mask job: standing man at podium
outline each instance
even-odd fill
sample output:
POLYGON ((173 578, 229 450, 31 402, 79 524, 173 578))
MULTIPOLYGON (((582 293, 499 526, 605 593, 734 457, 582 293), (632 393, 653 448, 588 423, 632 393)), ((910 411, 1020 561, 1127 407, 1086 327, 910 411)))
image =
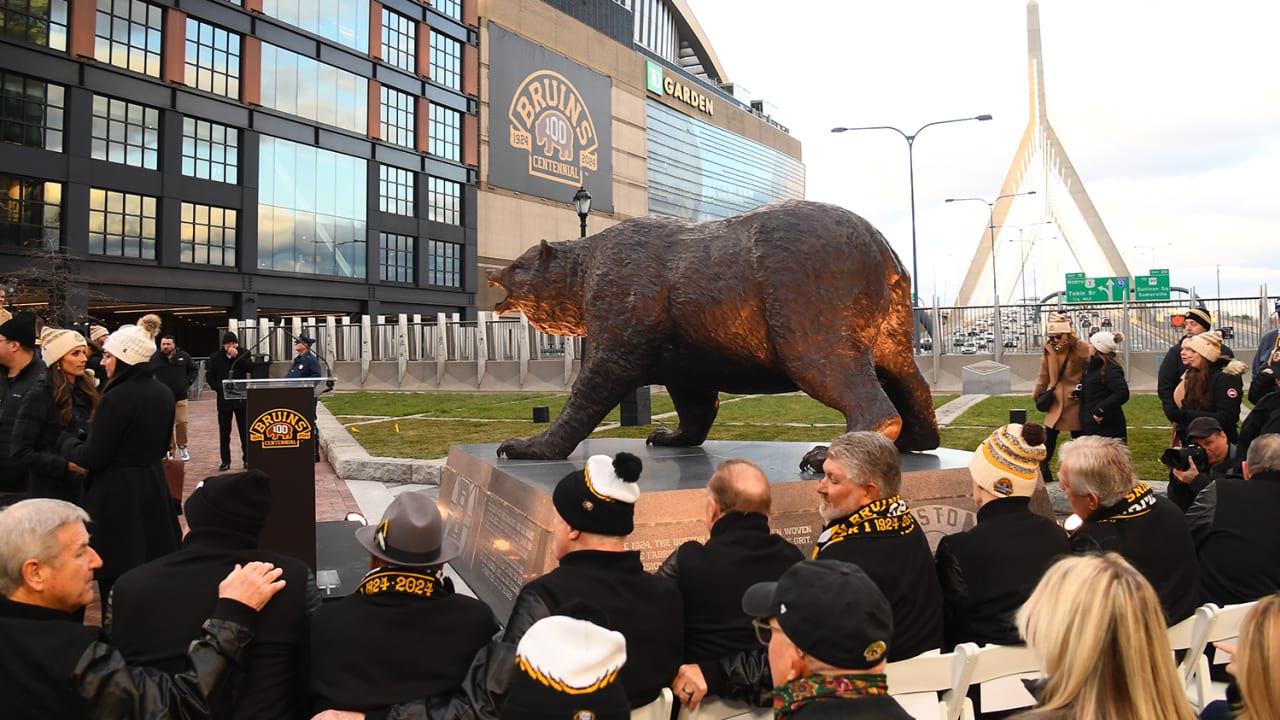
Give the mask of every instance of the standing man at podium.
MULTIPOLYGON (((316 339, 303 335, 295 337, 295 351, 298 353, 285 377, 290 378, 319 378, 323 375, 319 361, 311 349, 316 339)), ((315 421, 316 413, 313 407, 312 419, 314 438, 314 462, 320 462, 319 454, 320 440, 318 425, 315 421)), ((317 401, 313 397, 313 403, 317 401)))
POLYGON ((222 336, 223 350, 212 354, 206 374, 206 381, 217 396, 217 414, 218 418, 221 462, 219 471, 229 471, 231 462, 230 435, 231 420, 234 416, 240 440, 243 465, 247 469, 247 423, 245 402, 243 398, 226 398, 223 387, 223 381, 228 379, 239 380, 251 377, 253 362, 251 354, 239 349, 237 334, 229 331, 222 336))

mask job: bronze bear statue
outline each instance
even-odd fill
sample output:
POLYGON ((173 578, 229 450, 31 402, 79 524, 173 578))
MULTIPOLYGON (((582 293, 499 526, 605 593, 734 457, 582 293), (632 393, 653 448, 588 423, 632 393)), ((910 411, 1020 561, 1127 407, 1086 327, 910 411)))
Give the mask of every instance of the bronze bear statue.
POLYGON ((718 412, 718 393, 779 393, 800 390, 845 415, 847 429, 880 431, 904 450, 932 450, 940 443, 930 390, 914 362, 910 275, 881 234, 865 219, 832 204, 790 200, 771 204, 735 217, 700 224, 664 217, 632 218, 585 239, 539 244, 505 268, 488 273, 488 282, 507 291, 496 312, 522 311, 534 327, 547 334, 588 337, 581 369, 562 412, 544 433, 529 439, 512 438, 499 445, 498 454, 510 458, 563 459, 637 386, 665 385, 679 417, 678 430, 654 429, 646 442, 663 446, 698 446, 705 440, 718 412))

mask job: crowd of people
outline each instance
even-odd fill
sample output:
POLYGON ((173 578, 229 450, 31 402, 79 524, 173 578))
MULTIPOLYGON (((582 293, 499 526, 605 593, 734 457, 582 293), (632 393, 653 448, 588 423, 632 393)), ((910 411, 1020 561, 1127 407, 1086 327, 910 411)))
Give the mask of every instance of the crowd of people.
MULTIPOLYGON (((1234 649, 1232 703, 1207 707, 1205 717, 1276 718, 1275 652, 1280 650, 1280 524, 1280 434, 1258 434, 1237 462, 1225 416, 1212 404, 1242 387, 1210 331, 1190 334, 1177 354, 1186 369, 1169 396, 1179 445, 1201 447, 1207 464, 1175 468, 1167 497, 1138 478, 1123 434, 1113 428, 1127 392, 1114 353, 1122 338, 1099 332, 1083 348, 1067 325, 1047 347, 1042 390, 1059 412, 1051 421, 1004 424, 977 446, 968 467, 977 514, 975 527, 942 538, 935 555, 902 492, 901 456, 892 442, 876 432, 846 432, 822 452, 815 501, 823 522, 809 558, 770 530, 771 492, 765 471, 743 458, 719 464, 705 486, 706 542, 687 541, 650 574, 629 544, 645 468, 634 455, 594 456, 554 486, 550 547, 559 567, 524 584, 505 619, 481 601, 456 592, 443 567, 461 552, 429 491, 400 493, 377 522, 354 531, 371 568, 350 596, 323 604, 305 563, 258 547, 272 507, 271 479, 257 469, 207 477, 184 502, 189 533, 181 538, 159 464, 167 456, 180 461, 184 444, 175 431, 177 394, 160 373, 189 366, 142 324, 122 326, 102 341, 103 385, 86 368, 94 346, 75 331, 46 327, 37 348, 35 321, 19 315, 0 325, 0 355, 8 394, 26 386, 16 410, 0 404, 0 434, 11 428, 8 462, 24 464, 20 491, 5 473, 8 507, 0 511, 0 678, 6 717, 447 718, 624 718, 670 691, 681 705, 694 710, 710 698, 773 709, 776 718, 907 718, 887 683, 886 664, 965 643, 1030 645, 1047 673, 1025 718, 1193 718, 1165 633, 1206 601, 1222 605, 1259 600, 1234 649), (1052 451, 1060 452, 1059 481, 1077 521, 1068 531, 1030 508, 1052 451), (96 579, 103 606, 101 629, 83 624, 96 579), (1061 430, 1077 436, 1056 448, 1061 430)), ((229 376, 241 351, 232 335, 223 349, 229 376)))

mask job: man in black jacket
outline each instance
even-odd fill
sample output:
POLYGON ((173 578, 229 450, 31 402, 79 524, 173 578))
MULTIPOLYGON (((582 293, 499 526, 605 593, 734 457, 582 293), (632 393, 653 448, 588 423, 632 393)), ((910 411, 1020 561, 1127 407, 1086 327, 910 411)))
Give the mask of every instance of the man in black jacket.
POLYGON ((222 383, 226 379, 240 380, 251 377, 253 362, 251 355, 239 348, 237 334, 227 331, 222 338, 223 351, 212 353, 206 373, 206 382, 217 395, 217 413, 219 428, 221 471, 230 470, 231 460, 230 433, 231 423, 234 418, 239 436, 243 464, 247 468, 245 456, 247 445, 247 426, 245 400, 226 397, 222 383))
POLYGON ((198 372, 194 362, 189 354, 177 347, 173 336, 167 335, 161 338, 160 348, 151 359, 154 376, 172 391, 175 401, 175 415, 173 439, 171 443, 170 455, 178 458, 185 462, 191 459, 187 448, 188 408, 188 395, 190 386, 195 382, 198 372))
POLYGON ((1275 561, 1280 555, 1280 524, 1275 520, 1280 513, 1280 434, 1266 434, 1258 437, 1250 446, 1244 469, 1245 478, 1222 478, 1209 485, 1196 499, 1187 516, 1199 559, 1201 600, 1224 605, 1252 601, 1280 590, 1280 565, 1275 561))
POLYGON ((748 651, 763 657, 748 615, 741 610, 741 594, 754 583, 776 580, 787 568, 804 559, 798 548, 769 529, 771 502, 769 482, 763 471, 749 460, 733 459, 720 463, 707 484, 706 523, 710 536, 705 544, 694 541, 684 543, 664 561, 657 573, 672 578, 680 589, 684 605, 686 665, 681 666, 672 687, 682 703, 695 708, 705 694, 725 696, 728 677, 720 658, 748 651))
POLYGON ((306 710, 308 647, 308 605, 319 605, 318 592, 309 599, 308 567, 301 560, 258 549, 258 540, 271 509, 271 479, 259 470, 206 478, 187 499, 184 513, 190 528, 181 549, 128 571, 113 586, 104 624, 112 642, 129 663, 150 666, 169 673, 181 672, 187 665, 187 646, 216 604, 218 582, 233 567, 255 561, 265 561, 282 570, 288 586, 263 610, 253 643, 243 657, 244 676, 230 718, 277 718, 284 720, 301 716, 306 710))
POLYGON ((1196 418, 1189 423, 1185 432, 1187 445, 1197 445, 1204 449, 1209 465, 1202 469, 1192 462, 1185 470, 1174 468, 1170 470, 1171 479, 1167 487, 1166 494, 1182 511, 1187 511, 1200 493, 1213 482, 1223 478, 1240 476, 1237 454, 1237 447, 1230 442, 1220 422, 1214 417, 1202 416, 1196 418))
POLYGON ((1127 445, 1114 438, 1088 436, 1071 441, 1064 447, 1059 473, 1061 485, 1076 516, 1084 521, 1071 537, 1072 552, 1117 552, 1143 574, 1156 590, 1169 625, 1173 625, 1191 615, 1199 604, 1199 580, 1195 551, 1184 515, 1170 500, 1155 494, 1147 484, 1138 480, 1127 445))
POLYGON ((820 720, 827 718, 873 718, 883 720, 908 720, 911 716, 890 696, 885 670, 895 631, 895 613, 883 593, 860 567, 846 562, 828 561, 802 561, 785 572, 777 582, 760 583, 749 588, 742 598, 742 610, 755 617, 760 642, 767 645, 775 699, 775 717, 820 720))
POLYGON ((1066 534, 1054 521, 1030 511, 1028 502, 1036 487, 1039 463, 1045 455, 1043 427, 1035 423, 1005 425, 994 432, 976 449, 970 462, 974 499, 979 508, 976 528, 942 537, 937 548, 936 563, 944 601, 944 647, 950 649, 959 643, 996 644, 1022 644, 1013 618, 1055 558, 1071 551, 1066 534))
POLYGON ((310 683, 311 712, 334 708, 363 712, 425 697, 435 697, 457 691, 474 657, 499 630, 491 608, 479 600, 455 593, 449 579, 443 576, 443 565, 461 551, 457 543, 444 537, 444 525, 435 500, 428 491, 404 492, 394 499, 377 525, 356 529, 356 540, 370 553, 370 569, 353 594, 319 609, 313 617, 311 629, 312 669, 310 683), (376 653, 365 652, 372 647, 379 649, 376 653))
POLYGON ((906 659, 943 645, 942 597, 928 541, 901 496, 901 460, 897 448, 885 436, 874 432, 850 432, 840 436, 829 446, 817 490, 820 497, 819 511, 826 524, 815 544, 814 558, 820 560, 840 560, 858 565, 875 582, 894 608, 895 629, 889 661, 906 659))
POLYGON ((36 317, 32 313, 22 312, 0 325, 0 507, 19 501, 26 496, 28 468, 11 457, 10 443, 19 410, 25 396, 43 373, 44 364, 36 354, 36 317))
POLYGON ((240 656, 251 638, 256 614, 284 585, 279 570, 266 563, 251 563, 230 572, 217 588, 219 598, 203 627, 190 637, 188 669, 175 677, 153 668, 127 665, 121 654, 104 640, 98 628, 82 625, 77 616, 93 599, 93 572, 102 562, 89 544, 87 513, 69 502, 44 498, 25 501, 0 511, 0 659, 0 704, 6 717, 14 720, 99 717, 120 718, 207 718, 224 712, 240 656))

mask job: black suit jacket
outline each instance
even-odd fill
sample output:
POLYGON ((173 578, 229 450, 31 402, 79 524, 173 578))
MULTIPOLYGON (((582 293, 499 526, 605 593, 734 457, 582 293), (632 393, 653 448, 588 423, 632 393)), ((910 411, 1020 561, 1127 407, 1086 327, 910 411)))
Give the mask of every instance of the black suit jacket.
POLYGON ((308 567, 298 559, 257 549, 254 537, 216 528, 198 528, 189 532, 180 550, 124 573, 113 587, 107 627, 112 643, 131 664, 147 665, 172 673, 186 670, 188 644, 199 636, 202 623, 210 616, 217 601, 218 585, 236 564, 262 559, 284 569, 285 588, 269 601, 259 615, 253 639, 247 648, 233 717, 247 720, 272 718, 285 719, 308 717, 305 699, 309 655, 307 605, 308 567))

